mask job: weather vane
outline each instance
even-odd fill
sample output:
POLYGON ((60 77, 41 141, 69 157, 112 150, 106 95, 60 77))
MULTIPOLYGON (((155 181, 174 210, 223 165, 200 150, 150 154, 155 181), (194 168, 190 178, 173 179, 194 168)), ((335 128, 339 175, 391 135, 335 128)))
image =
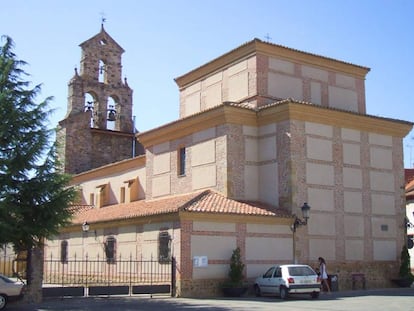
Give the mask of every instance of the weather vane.
POLYGON ((266 41, 269 42, 270 42, 271 38, 272 39, 269 35, 268 32, 265 36, 266 41))
POLYGON ((101 17, 101 21, 102 27, 106 21, 105 13, 103 12, 100 13, 101 17))

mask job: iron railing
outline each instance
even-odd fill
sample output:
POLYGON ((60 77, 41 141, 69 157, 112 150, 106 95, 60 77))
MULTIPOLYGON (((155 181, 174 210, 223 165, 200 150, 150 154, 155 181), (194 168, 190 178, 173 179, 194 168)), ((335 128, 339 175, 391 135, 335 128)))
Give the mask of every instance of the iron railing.
MULTIPOLYGON (((163 294, 167 290, 169 294, 174 295, 175 289, 175 259, 159 261, 158 258, 140 259, 136 259, 131 256, 124 258, 120 256, 113 260, 109 261, 105 258, 95 257, 97 258, 79 258, 75 256, 64 261, 51 255, 44 259, 43 278, 43 288, 45 294, 45 289, 70 288, 84 288, 85 295, 90 295, 91 292, 101 292, 96 288, 126 288, 126 293, 130 295, 137 293, 154 293, 161 290, 163 294)), ((13 266, 16 266, 16 258, 8 256, 0 259, 0 273, 11 277, 16 276, 13 266)), ((109 295, 111 290, 106 290, 109 295)))

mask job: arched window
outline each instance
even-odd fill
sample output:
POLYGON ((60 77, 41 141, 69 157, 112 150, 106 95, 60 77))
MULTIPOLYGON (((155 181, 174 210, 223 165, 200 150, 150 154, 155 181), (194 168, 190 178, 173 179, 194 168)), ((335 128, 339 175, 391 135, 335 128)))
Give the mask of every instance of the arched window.
POLYGON ((166 263, 170 261, 171 259, 171 237, 168 232, 169 231, 162 231, 159 233, 158 244, 158 254, 159 262, 162 263, 166 263))
POLYGON ((60 250, 60 260, 62 264, 64 264, 68 262, 68 242, 66 240, 62 240, 64 241, 61 241, 60 250))
POLYGON ((114 264, 116 260, 116 239, 112 236, 108 236, 104 244, 105 253, 106 257, 107 263, 112 264, 114 264))

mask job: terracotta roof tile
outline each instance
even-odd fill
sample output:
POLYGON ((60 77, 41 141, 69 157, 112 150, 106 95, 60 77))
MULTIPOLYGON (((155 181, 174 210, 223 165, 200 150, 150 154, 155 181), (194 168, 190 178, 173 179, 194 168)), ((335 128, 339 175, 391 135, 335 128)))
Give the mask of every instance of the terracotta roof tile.
POLYGON ((189 212, 217 213, 230 214, 251 215, 268 216, 289 217, 293 217, 288 211, 270 206, 266 204, 258 202, 245 202, 229 199, 222 195, 211 191, 205 191, 196 198, 187 204, 183 209, 189 212))
POLYGON ((86 221, 93 223, 135 218, 156 215, 175 213, 183 211, 198 213, 214 213, 227 214, 250 215, 284 217, 288 218, 293 217, 288 211, 272 207, 272 206, 256 202, 242 202, 230 199, 222 195, 210 190, 182 195, 148 201, 144 200, 121 204, 106 206, 101 208, 85 205, 73 206, 74 216, 72 222, 74 224, 80 224, 86 221))
POLYGON ((74 204, 76 205, 71 205, 69 208, 70 211, 75 214, 84 212, 85 211, 91 209, 95 208, 94 207, 93 205, 88 205, 74 204))

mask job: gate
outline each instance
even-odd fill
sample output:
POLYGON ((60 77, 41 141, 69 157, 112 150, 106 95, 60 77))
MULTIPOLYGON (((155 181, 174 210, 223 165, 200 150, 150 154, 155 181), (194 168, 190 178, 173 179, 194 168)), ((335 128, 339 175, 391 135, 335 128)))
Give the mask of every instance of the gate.
POLYGON ((76 258, 63 261, 51 258, 44 260, 43 291, 43 297, 83 296, 120 295, 127 295, 150 294, 148 295, 161 294, 175 296, 175 258, 168 260, 159 261, 152 258, 149 260, 136 260, 131 257, 127 259, 118 258, 114 260, 100 259, 101 258, 91 259, 87 258, 79 260, 76 258))

